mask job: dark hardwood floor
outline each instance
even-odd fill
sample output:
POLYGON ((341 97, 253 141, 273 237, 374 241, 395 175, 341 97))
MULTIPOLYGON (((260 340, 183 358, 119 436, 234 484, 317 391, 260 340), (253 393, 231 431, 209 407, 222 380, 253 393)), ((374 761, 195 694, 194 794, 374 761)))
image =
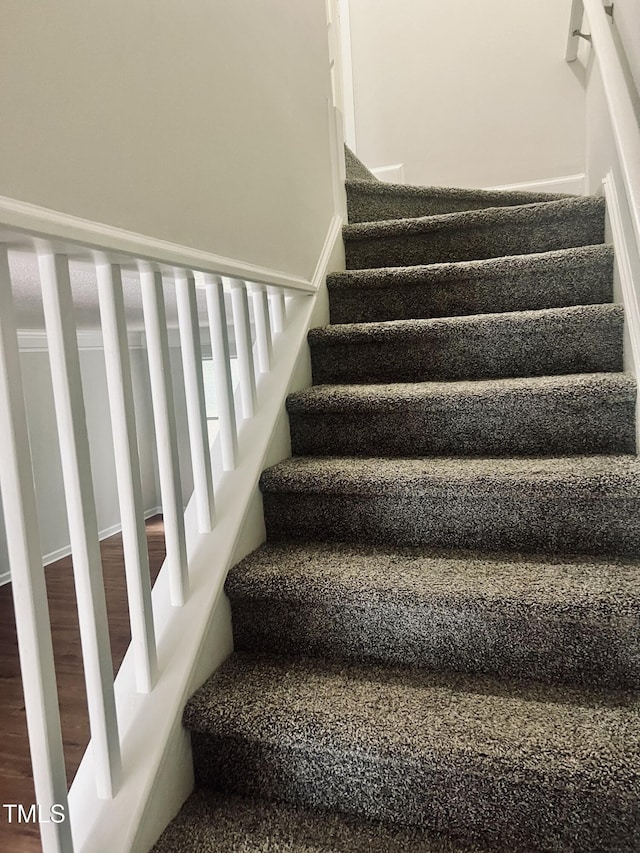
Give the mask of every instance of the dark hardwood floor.
MULTIPOLYGON (((11 853, 34 853, 41 850, 38 825, 22 823, 8 822, 8 810, 1 806, 7 803, 20 803, 28 807, 35 801, 18 655, 11 585, 0 586, 0 851, 11 853)), ((46 575, 58 686, 67 778, 70 786, 89 739, 89 728, 71 558, 67 557, 47 566, 46 575)), ((130 634, 121 535, 116 535, 101 542, 101 549, 114 673, 118 670, 130 641, 130 634)), ((164 530, 161 516, 156 516, 146 523, 151 578, 155 580, 165 556, 164 530)))

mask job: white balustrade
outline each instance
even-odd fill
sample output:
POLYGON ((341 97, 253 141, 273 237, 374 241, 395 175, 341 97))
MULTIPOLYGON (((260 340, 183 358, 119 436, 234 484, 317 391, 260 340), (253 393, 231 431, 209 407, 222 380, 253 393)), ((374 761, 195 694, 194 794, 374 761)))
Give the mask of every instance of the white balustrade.
POLYGON ((233 470, 237 463, 237 428, 233 384, 230 363, 230 353, 223 283, 220 276, 213 274, 204 274, 204 280, 210 333, 216 397, 218 412, 223 469, 227 471, 233 470))
POLYGON ((89 449, 68 262, 66 256, 54 254, 46 247, 42 247, 38 255, 47 338, 71 545, 91 734, 98 796, 106 799, 117 793, 121 776, 121 761, 113 686, 113 674, 89 449))
POLYGON ((231 279, 230 283, 236 348, 239 370, 240 388, 243 415, 245 419, 254 416, 256 408, 256 384, 249 310, 246 286, 244 281, 237 279, 231 279))
POLYGON ((176 419, 175 414, 162 275, 143 262, 140 266, 140 277, 151 386, 152 405, 156 432, 159 474, 167 558, 170 579, 171 601, 174 606, 183 606, 188 592, 188 576, 184 516, 178 452, 176 419))
POLYGON ((265 285, 254 284, 251 291, 254 311, 254 318, 256 337, 257 360, 260 373, 267 373, 271 370, 272 350, 272 342, 268 297, 265 285))
POLYGON ((44 815, 50 815, 53 805, 66 817, 62 822, 47 822, 40 825, 43 853, 73 853, 71 826, 68 816, 67 788, 48 604, 43 565, 29 439, 9 268, 6 249, 0 246, 0 448, 0 489, 2 493, 23 689, 36 799, 44 815))
POLYGON ((138 692, 147 693, 153 688, 157 670, 157 658, 151 599, 151 584, 144 518, 144 511, 128 341, 121 272, 119 267, 110 263, 104 255, 96 258, 96 268, 109 402, 112 425, 116 477, 118 489, 132 644, 136 661, 136 676, 138 692))
POLYGON ((269 299, 271 320, 272 324, 272 330, 274 334, 281 334, 284 330, 286 314, 284 293, 281 288, 272 286, 267 286, 267 291, 269 299))
POLYGON ((202 355, 197 308, 195 282, 192 274, 180 269, 174 270, 179 324, 187 414, 195 492, 198 509, 199 528, 202 533, 210 532, 213 528, 215 517, 214 494, 206 415, 205 395, 202 368, 202 355))

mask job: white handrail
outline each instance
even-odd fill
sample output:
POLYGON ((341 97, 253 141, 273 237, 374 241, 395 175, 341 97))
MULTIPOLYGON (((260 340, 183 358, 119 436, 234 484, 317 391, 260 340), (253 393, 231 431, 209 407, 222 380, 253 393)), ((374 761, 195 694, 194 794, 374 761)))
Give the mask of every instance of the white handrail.
POLYGON ((566 61, 574 61, 577 55, 577 44, 579 36, 575 34, 576 22, 581 17, 580 10, 583 9, 589 22, 591 42, 598 60, 615 142, 637 244, 640 246, 640 132, 629 87, 620 61, 611 28, 611 21, 600 0, 574 0, 571 15, 571 27, 566 61))

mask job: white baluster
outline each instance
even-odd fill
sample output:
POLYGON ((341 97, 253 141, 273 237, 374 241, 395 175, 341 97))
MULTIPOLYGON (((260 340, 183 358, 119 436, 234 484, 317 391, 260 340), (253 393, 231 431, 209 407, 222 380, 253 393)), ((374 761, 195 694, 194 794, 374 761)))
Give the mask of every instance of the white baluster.
POLYGON ((204 278, 211 342, 216 397, 218 410, 223 468, 228 471, 236 468, 237 448, 237 429, 233 385, 230 364, 230 354, 223 284, 220 276, 205 273, 204 278))
POLYGON ((270 309, 270 313, 272 324, 272 330, 275 335, 283 332, 285 324, 285 319, 286 315, 284 294, 281 288, 273 286, 268 286, 267 291, 269 299, 270 309))
POLYGON ((250 418, 255 414, 256 404, 256 386, 247 292, 245 282, 236 278, 230 280, 235 339, 240 380, 240 386, 243 414, 244 418, 250 418))
POLYGON ((38 256, 55 407, 72 552, 80 632, 98 797, 109 798, 117 792, 121 776, 121 760, 113 686, 113 670, 111 656, 88 439, 68 263, 67 258, 42 248, 38 256))
POLYGON ((0 487, 2 493, 23 689, 36 799, 45 815, 49 815, 51 806, 59 805, 67 818, 63 823, 41 823, 40 828, 43 853, 72 853, 73 847, 68 816, 67 789, 47 595, 43 566, 20 362, 15 324, 10 276, 6 248, 0 247, 0 487))
POLYGON ((186 545, 175 414, 162 277, 145 262, 139 266, 145 330, 147 344, 153 409, 157 443, 159 476, 162 502, 167 560, 169 568, 171 602, 173 606, 183 606, 188 592, 188 579, 186 545))
POLYGON ((266 289, 264 285, 254 284, 252 287, 252 296, 254 311, 254 319, 256 331, 256 340, 258 360, 258 366, 261 373, 266 373, 270 371, 272 358, 272 342, 268 298, 266 289))
POLYGON ((131 634, 135 660, 137 688, 139 692, 146 693, 153 688, 157 671, 157 658, 151 599, 151 583, 144 517, 144 511, 129 352, 122 283, 120 268, 99 256, 96 261, 99 301, 103 335, 107 383, 113 435, 115 464, 120 508, 131 634))
POLYGON ((175 269, 175 280, 187 413, 195 494, 198 508, 199 530, 205 534, 213 529, 215 519, 214 494, 207 425, 204 386, 202 368, 202 356, 196 297, 195 281, 192 275, 181 269, 175 269))

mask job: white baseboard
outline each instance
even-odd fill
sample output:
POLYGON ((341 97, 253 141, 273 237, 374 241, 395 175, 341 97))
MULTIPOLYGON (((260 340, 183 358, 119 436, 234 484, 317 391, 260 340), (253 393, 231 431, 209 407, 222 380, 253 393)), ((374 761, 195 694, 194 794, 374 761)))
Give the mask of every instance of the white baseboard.
POLYGON ((405 184, 404 167, 403 163, 396 164, 370 169, 370 170, 375 177, 384 182, 396 184, 405 184))
POLYGON ((523 191, 557 193, 577 195, 585 195, 585 173, 578 174, 549 179, 514 184, 485 187, 482 189, 497 191, 523 191))
MULTIPOLYGON (((71 555, 71 546, 67 545, 63 547, 43 555, 43 566, 47 566, 59 560, 71 555)), ((103 529, 98 532, 98 538, 100 542, 120 532, 121 532, 121 524, 119 523, 103 529)), ((145 511, 144 518, 147 519, 162 513, 162 507, 155 507, 145 511)), ((5 572, 0 575, 0 586, 10 582, 11 578, 10 572, 5 572)))

